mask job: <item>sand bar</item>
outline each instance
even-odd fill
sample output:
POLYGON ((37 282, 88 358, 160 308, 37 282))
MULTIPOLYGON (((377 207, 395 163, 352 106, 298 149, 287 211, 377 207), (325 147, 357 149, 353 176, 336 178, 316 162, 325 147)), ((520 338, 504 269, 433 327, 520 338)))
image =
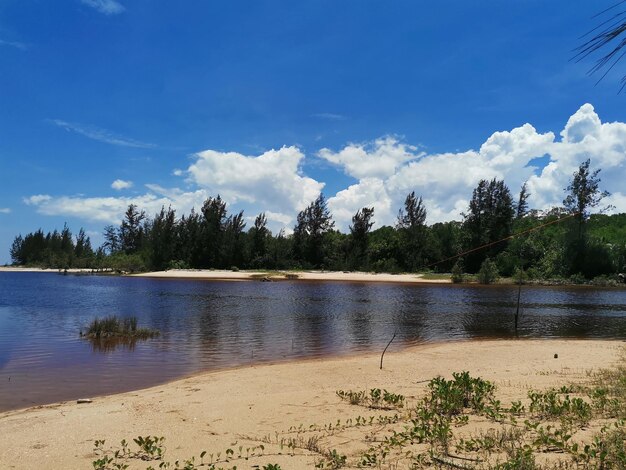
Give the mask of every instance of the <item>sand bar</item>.
MULTIPOLYGON (((145 390, 95 398, 91 404, 78 404, 74 401, 2 413, 0 417, 0 468, 31 469, 35 468, 68 469, 92 468, 94 439, 104 439, 111 445, 139 436, 154 435, 165 436, 168 460, 197 457, 203 449, 215 454, 230 448, 248 448, 261 443, 263 437, 285 432, 292 426, 330 423, 369 413, 340 401, 335 392, 339 390, 368 390, 375 387, 385 388, 415 401, 424 395, 427 380, 438 375, 449 377, 453 371, 469 370, 471 374, 496 382, 498 397, 504 402, 524 398, 530 388, 543 389, 575 381, 587 381, 589 371, 615 366, 622 357, 624 342, 587 340, 495 340, 428 344, 386 354, 383 371, 379 369, 379 354, 244 367, 231 370, 204 373, 145 390)), ((265 444, 265 457, 229 463, 248 470, 255 464, 279 463, 283 469, 313 468, 318 456, 311 454, 292 457, 278 454, 282 450, 274 444, 265 444)), ((357 455, 363 446, 360 442, 338 434, 320 445, 339 448, 348 455, 357 455)), ((129 461, 131 468, 145 469, 150 462, 129 461)))
POLYGON ((24 267, 0 266, 0 272, 22 272, 29 273, 27 272, 42 273, 81 273, 104 272, 102 271, 98 271, 88 268, 72 268, 64 269, 50 268, 24 267))
POLYGON ((265 280, 274 281, 285 280, 324 281, 357 282, 413 283, 452 283, 445 279, 424 279, 421 274, 400 274, 357 272, 319 271, 290 271, 282 272, 210 270, 169 270, 165 271, 150 272, 133 275, 140 277, 177 279, 218 280, 265 280))
MULTIPOLYGON (((130 277, 137 277, 171 279, 207 280, 224 281, 270 281, 293 280, 316 281, 363 282, 402 283, 452 283, 447 279, 425 279, 422 274, 401 274, 358 272, 320 271, 247 271, 188 269, 172 269, 174 270, 159 271, 131 274, 130 277)), ((95 271, 91 269, 69 269, 65 270, 53 269, 0 266, 0 272, 30 272, 53 273, 102 273, 102 271, 95 271)), ((111 274, 110 270, 107 274, 111 274)))

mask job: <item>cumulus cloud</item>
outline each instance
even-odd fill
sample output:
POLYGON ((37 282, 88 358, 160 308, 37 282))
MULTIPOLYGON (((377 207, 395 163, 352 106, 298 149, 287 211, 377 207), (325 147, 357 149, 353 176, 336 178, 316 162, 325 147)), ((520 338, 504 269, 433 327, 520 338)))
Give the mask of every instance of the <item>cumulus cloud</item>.
POLYGON ((368 147, 349 145, 336 153, 326 149, 320 152, 321 157, 342 167, 346 173, 359 179, 357 183, 331 197, 328 204, 334 211, 339 227, 346 229, 352 215, 363 206, 374 205, 377 224, 394 224, 397 211, 408 193, 413 191, 423 196, 428 212, 428 223, 461 218, 461 214, 466 210, 473 189, 480 179, 503 178, 515 196, 523 182, 527 181, 531 195, 529 202, 533 208, 544 209, 561 205, 566 187, 573 173, 584 160, 591 158, 593 168, 601 168, 602 188, 613 193, 608 203, 613 204, 618 212, 626 211, 626 197, 623 193, 623 182, 626 178, 626 123, 602 123, 592 105, 584 104, 567 122, 558 140, 553 132, 540 133, 529 123, 508 131, 495 132, 477 150, 426 155, 394 139, 377 140, 368 147), (533 160, 547 156, 549 161, 545 167, 537 169, 533 160))
POLYGON ((347 174, 358 179, 365 178, 384 178, 392 175, 406 162, 417 159, 425 154, 416 152, 418 148, 399 142, 395 137, 387 137, 376 141, 372 144, 350 144, 338 152, 325 148, 319 151, 318 155, 322 158, 343 168, 347 174))
MULTIPOLYGON (((374 207, 376 226, 393 224, 407 194, 412 191, 423 197, 427 209, 429 223, 458 219, 467 208, 472 191, 480 179, 503 178, 515 196, 526 180, 531 194, 529 201, 532 208, 545 209, 562 204, 565 188, 579 164, 590 157, 593 169, 601 168, 602 188, 613 193, 606 203, 614 205, 617 212, 626 212, 626 194, 622 186, 626 178, 626 122, 602 123, 592 105, 585 104, 571 116, 560 133, 540 133, 529 123, 511 130, 494 132, 477 150, 449 153, 428 154, 394 137, 385 137, 366 144, 349 144, 337 151, 322 148, 317 155, 358 181, 328 197, 328 203, 339 229, 347 230, 354 212, 363 207, 374 207)), ((206 198, 220 194, 233 212, 244 209, 250 222, 261 211, 265 211, 272 230, 293 227, 297 213, 313 201, 324 187, 324 183, 304 175, 301 168, 305 157, 301 150, 292 146, 251 156, 238 153, 208 150, 192 155, 193 160, 186 170, 176 170, 174 174, 184 178, 190 189, 166 188, 156 185, 148 185, 146 194, 130 197, 107 198, 36 195, 26 198, 25 202, 44 214, 73 216, 110 223, 119 222, 128 204, 133 203, 154 215, 162 206, 171 206, 180 213, 188 213, 192 207, 199 209, 206 198)))
POLYGON ((131 181, 127 181, 119 179, 117 179, 111 184, 111 188, 120 191, 118 190, 128 189, 132 187, 133 186, 133 182, 131 181))
POLYGON ((80 0, 80 2, 95 9, 101 13, 108 15, 120 14, 125 10, 124 6, 118 2, 114 0, 80 0))
POLYGON ((0 214, 9 214, 11 213, 11 209, 9 208, 0 208, 0 214))
MULTIPOLYGON (((35 195, 24 199, 26 204, 36 207, 38 212, 47 215, 69 215, 95 221, 118 223, 128 205, 132 203, 152 214, 156 213, 163 206, 171 206, 181 214, 188 213, 193 206, 198 210, 209 196, 220 195, 229 205, 231 212, 242 210, 250 217, 265 211, 269 227, 275 231, 294 224, 297 213, 315 199, 325 185, 301 174, 301 165, 305 155, 296 147, 284 147, 277 150, 271 150, 256 156, 246 156, 238 153, 207 150, 193 155, 194 160, 187 170, 177 172, 177 176, 186 176, 186 182, 194 187, 194 191, 184 191, 178 188, 166 188, 153 184, 146 185, 149 193, 133 197, 96 197, 35 195)), ((121 189, 127 183, 117 179, 112 186, 121 189)))
POLYGON ((247 156, 234 152, 222 152, 207 150, 194 155, 195 160, 183 174, 187 176, 187 181, 214 194, 220 194, 228 203, 248 208, 247 212, 256 213, 265 210, 268 220, 277 222, 293 221, 296 213, 313 201, 323 188, 324 184, 301 174, 300 168, 305 156, 297 147, 292 146, 267 151, 257 156, 247 156))

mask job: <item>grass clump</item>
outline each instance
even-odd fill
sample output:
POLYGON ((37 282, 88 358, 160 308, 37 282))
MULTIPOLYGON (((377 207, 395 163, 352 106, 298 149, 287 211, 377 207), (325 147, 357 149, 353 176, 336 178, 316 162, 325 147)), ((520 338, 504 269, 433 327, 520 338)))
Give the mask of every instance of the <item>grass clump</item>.
POLYGON ((159 336, 159 331, 146 328, 138 328, 138 321, 136 317, 129 317, 120 319, 116 316, 110 316, 103 318, 95 318, 88 327, 85 333, 81 335, 88 339, 95 340, 113 340, 117 339, 124 340, 150 339, 159 336))
POLYGON ((403 395, 391 393, 386 390, 382 390, 378 388, 374 388, 369 391, 369 393, 365 391, 348 391, 340 390, 336 391, 337 396, 341 399, 348 402, 353 405, 359 405, 377 409, 384 409, 388 410, 400 408, 404 407, 405 398, 403 395))

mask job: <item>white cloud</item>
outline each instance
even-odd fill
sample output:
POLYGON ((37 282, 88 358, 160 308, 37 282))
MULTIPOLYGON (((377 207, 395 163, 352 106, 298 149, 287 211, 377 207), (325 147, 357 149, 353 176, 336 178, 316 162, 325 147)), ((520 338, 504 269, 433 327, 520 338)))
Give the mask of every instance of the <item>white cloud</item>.
POLYGON ((350 186, 344 190, 340 191, 333 197, 328 200, 328 206, 332 213, 334 218, 344 230, 350 223, 352 217, 358 209, 365 207, 375 207, 373 221, 378 222, 389 223, 397 212, 397 208, 393 206, 393 201, 382 179, 374 178, 365 178, 358 183, 350 186))
MULTIPOLYGON (((454 153, 427 154, 393 137, 385 137, 368 144, 350 144, 337 152, 323 148, 319 153, 320 157, 334 164, 358 181, 328 198, 328 204, 340 229, 347 230, 354 212, 363 207, 374 207, 376 226, 393 225, 407 193, 414 191, 423 197, 427 209, 429 223, 460 218, 467 207, 472 191, 480 179, 503 178, 515 196, 524 181, 528 181, 531 207, 543 209, 561 205, 566 187, 573 173, 584 160, 591 158, 593 168, 601 168, 602 187, 613 194, 606 202, 616 206, 615 212, 626 212, 626 193, 623 188, 626 177, 626 122, 602 123, 592 106, 587 103, 573 114, 560 134, 550 132, 540 133, 529 123, 508 131, 494 132, 478 149, 454 153), (548 163, 542 170, 535 166, 534 159, 548 156, 548 163)), ((147 185, 148 193, 134 197, 102 198, 94 197, 35 195, 25 199, 26 203, 37 208, 38 213, 53 215, 68 215, 110 223, 118 223, 129 203, 136 204, 152 215, 169 204, 181 214, 189 212, 192 207, 199 209, 206 198, 220 194, 229 205, 231 213, 244 209, 249 222, 260 212, 265 211, 271 230, 293 227, 297 213, 317 197, 325 184, 302 174, 301 166, 305 157, 297 147, 284 147, 255 156, 208 150, 193 155, 193 161, 186 170, 177 170, 174 174, 185 177, 190 190, 147 185)))
POLYGON ((166 195, 160 192, 152 191, 136 197, 98 197, 64 196, 54 197, 47 195, 38 195, 25 198, 24 202, 28 205, 35 206, 39 214, 55 216, 61 215, 75 217, 94 222, 117 224, 121 222, 125 211, 130 204, 134 204, 151 216, 160 211, 161 207, 167 207, 171 206, 181 214, 189 212, 192 207, 199 208, 208 196, 206 192, 202 190, 191 192, 184 192, 177 190, 166 195))
POLYGON ((127 181, 119 179, 117 179, 111 184, 111 188, 112 188, 119 191, 119 190, 128 189, 132 187, 133 186, 133 182, 131 181, 127 181))
POLYGON ((112 15, 122 13, 125 9, 123 5, 118 2, 114 0, 79 0, 84 4, 93 8, 102 13, 106 15, 112 15))
POLYGON ((0 208, 0 214, 10 214, 12 212, 10 208, 0 208))
POLYGON ((314 200, 323 188, 324 184, 301 174, 300 167, 305 155, 297 148, 292 146, 264 152, 258 156, 247 156, 233 152, 222 152, 208 150, 194 154, 195 162, 186 170, 187 181, 206 190, 211 194, 220 194, 228 203, 249 209, 245 212, 254 213, 266 211, 269 220, 272 213, 275 221, 295 220, 295 214, 314 200))
POLYGON ((284 147, 278 150, 270 150, 258 156, 246 156, 233 152, 225 153, 209 150, 194 155, 195 160, 185 172, 180 171, 196 189, 192 191, 184 191, 178 188, 166 188, 153 184, 146 185, 149 193, 133 197, 96 197, 35 195, 25 199, 25 203, 37 207, 38 212, 47 215, 68 215, 108 223, 118 223, 129 204, 134 203, 152 216, 163 206, 172 206, 179 214, 188 213, 194 206, 198 211, 209 196, 220 195, 228 203, 231 213, 244 209, 249 217, 265 211, 269 228, 274 231, 294 225, 296 214, 317 197, 324 184, 300 174, 300 166, 305 155, 295 147, 284 147))
POLYGON ((336 210, 335 217, 340 228, 346 229, 352 216, 357 210, 374 202, 377 224, 393 224, 398 210, 407 194, 412 191, 423 196, 428 212, 428 223, 460 218, 467 205, 473 189, 480 179, 503 178, 515 197, 524 181, 528 181, 531 206, 541 209, 561 205, 566 187, 573 173, 584 160, 591 158, 593 168, 601 168, 602 188, 614 193, 607 203, 614 204, 616 213, 626 211, 623 183, 626 179, 626 123, 602 123, 591 104, 584 104, 569 120, 560 134, 562 139, 557 141, 553 132, 538 133, 532 125, 526 124, 510 131, 494 132, 477 151, 423 155, 414 148, 393 140, 386 139, 375 141, 370 147, 349 145, 337 153, 324 149, 319 156, 339 165, 350 175, 358 178, 359 182, 329 198, 329 206, 336 210), (550 162, 537 174, 532 159, 549 155, 550 162), (374 185, 371 175, 379 177, 374 185))
POLYGON ((72 123, 57 119, 53 119, 49 121, 69 132, 74 132, 90 139, 113 145, 126 147, 139 148, 155 148, 156 145, 139 141, 132 139, 116 135, 107 130, 92 126, 88 126, 72 123))
POLYGON ((326 148, 321 149, 318 154, 322 158, 343 168, 347 174, 358 179, 375 177, 384 178, 393 175, 404 163, 420 158, 424 153, 415 153, 417 148, 400 142, 393 137, 388 137, 374 141, 373 145, 350 144, 338 152, 334 152, 326 148))

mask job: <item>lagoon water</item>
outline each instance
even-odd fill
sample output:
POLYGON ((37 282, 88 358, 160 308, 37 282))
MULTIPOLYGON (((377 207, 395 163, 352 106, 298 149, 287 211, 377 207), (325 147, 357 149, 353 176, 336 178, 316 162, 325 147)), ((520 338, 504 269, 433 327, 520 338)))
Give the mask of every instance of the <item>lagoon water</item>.
POLYGON ((38 273, 0 273, 0 411, 142 388, 201 371, 266 362, 321 357, 369 351, 380 352, 396 331, 397 335, 391 349, 426 342, 480 338, 626 338, 626 290, 572 287, 523 287, 522 308, 518 331, 513 327, 517 292, 516 286, 470 286, 286 281, 273 283, 249 282, 217 282, 38 273), (94 317, 112 315, 138 317, 140 326, 160 329, 161 337, 129 346, 98 348, 78 335, 94 317))

